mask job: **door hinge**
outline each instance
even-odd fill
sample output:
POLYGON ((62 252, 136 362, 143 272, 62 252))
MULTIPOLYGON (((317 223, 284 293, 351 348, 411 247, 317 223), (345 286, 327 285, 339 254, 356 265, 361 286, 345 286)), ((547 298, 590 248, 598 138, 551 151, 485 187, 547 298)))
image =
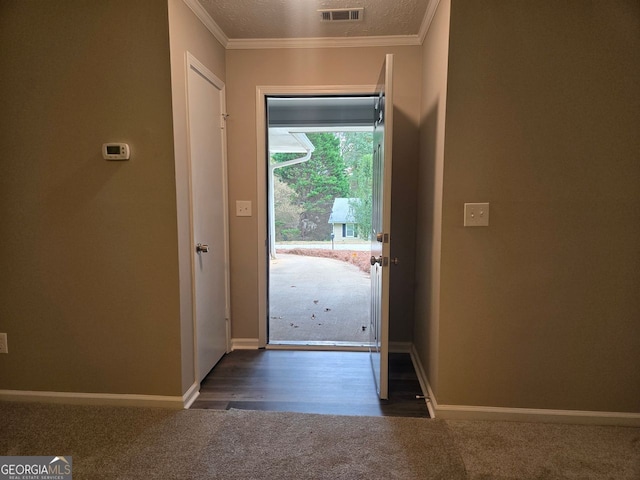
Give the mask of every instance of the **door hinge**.
POLYGON ((381 233, 377 233, 376 235, 376 239, 378 242, 385 243, 389 243, 389 234, 387 233, 385 234, 381 233))
POLYGON ((224 129, 226 124, 226 121, 229 116, 230 115, 226 113, 222 113, 221 116, 221 129, 224 129))

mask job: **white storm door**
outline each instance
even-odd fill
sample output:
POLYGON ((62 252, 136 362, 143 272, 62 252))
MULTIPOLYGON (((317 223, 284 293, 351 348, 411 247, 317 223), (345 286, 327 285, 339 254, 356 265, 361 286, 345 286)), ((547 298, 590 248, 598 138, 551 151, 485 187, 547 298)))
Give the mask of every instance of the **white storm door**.
POLYGON ((385 59, 376 90, 373 144, 372 227, 371 250, 371 282, 370 357, 377 389, 380 399, 388 399, 389 289, 389 276, 391 205, 391 188, 392 146, 393 86, 392 82, 393 62, 393 54, 388 54, 385 59))
POLYGON ((199 383, 227 351, 227 259, 226 174, 224 154, 224 84, 192 57, 188 57, 188 112, 192 214, 193 264, 197 380, 199 383))

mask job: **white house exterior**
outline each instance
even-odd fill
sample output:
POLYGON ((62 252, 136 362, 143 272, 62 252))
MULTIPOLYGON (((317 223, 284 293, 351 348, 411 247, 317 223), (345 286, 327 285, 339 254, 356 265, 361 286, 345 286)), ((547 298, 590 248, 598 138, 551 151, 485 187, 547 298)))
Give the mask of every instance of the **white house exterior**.
POLYGON ((357 224, 354 217, 351 205, 355 202, 359 202, 359 199, 355 198, 335 198, 330 217, 328 223, 333 225, 332 231, 334 236, 334 241, 338 241, 350 239, 357 237, 357 224))

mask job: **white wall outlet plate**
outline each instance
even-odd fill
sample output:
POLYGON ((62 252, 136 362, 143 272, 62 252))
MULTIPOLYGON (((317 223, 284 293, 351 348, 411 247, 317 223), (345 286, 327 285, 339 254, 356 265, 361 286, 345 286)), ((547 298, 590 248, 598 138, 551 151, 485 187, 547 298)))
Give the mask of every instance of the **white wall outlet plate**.
POLYGON ((251 201, 245 201, 237 200, 236 203, 236 216, 240 217, 245 216, 243 217, 248 217, 252 216, 252 205, 251 201))
POLYGON ((7 333, 0 333, 0 354, 7 353, 8 353, 7 333))
POLYGON ((464 227, 483 226, 489 226, 489 203, 464 203, 464 227))

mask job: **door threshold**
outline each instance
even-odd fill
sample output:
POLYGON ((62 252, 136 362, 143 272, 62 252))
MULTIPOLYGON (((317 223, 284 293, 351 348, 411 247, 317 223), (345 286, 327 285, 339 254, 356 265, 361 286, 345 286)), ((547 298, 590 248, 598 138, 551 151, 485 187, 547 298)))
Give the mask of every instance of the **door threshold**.
POLYGON ((265 346, 266 349, 281 350, 298 350, 321 351, 330 351, 334 350, 345 351, 369 351, 371 344, 367 343, 342 342, 336 341, 272 341, 265 346))

